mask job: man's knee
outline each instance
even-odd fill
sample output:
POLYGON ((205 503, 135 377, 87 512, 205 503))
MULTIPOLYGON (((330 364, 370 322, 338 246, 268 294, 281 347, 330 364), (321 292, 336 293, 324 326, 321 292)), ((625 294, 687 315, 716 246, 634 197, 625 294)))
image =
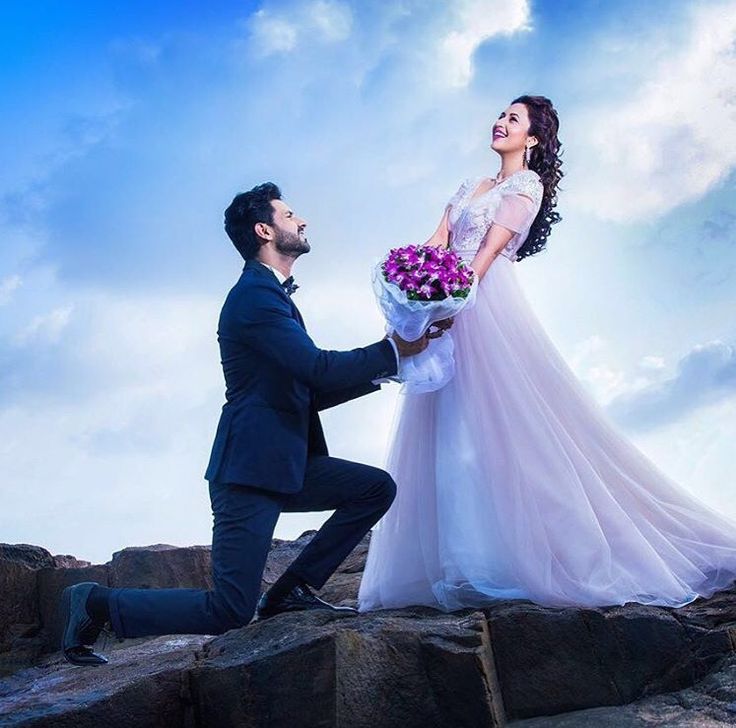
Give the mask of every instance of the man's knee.
POLYGON ((386 509, 390 506, 395 498, 397 490, 395 482, 389 473, 377 469, 377 476, 374 488, 375 496, 380 502, 384 504, 386 509))
POLYGON ((246 626, 252 621, 256 608, 255 602, 248 600, 225 600, 221 594, 214 592, 213 597, 216 604, 215 609, 221 628, 220 633, 246 626))

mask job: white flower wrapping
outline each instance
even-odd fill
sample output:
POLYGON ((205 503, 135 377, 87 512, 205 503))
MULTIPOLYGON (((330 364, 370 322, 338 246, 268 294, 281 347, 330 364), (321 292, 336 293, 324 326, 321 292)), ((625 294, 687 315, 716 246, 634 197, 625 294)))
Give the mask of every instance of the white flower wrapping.
MULTIPOLYGON (((397 285, 386 280, 382 268, 385 257, 374 268, 372 277, 374 291, 379 306, 387 322, 386 330, 389 335, 395 331, 406 341, 418 340, 433 323, 455 316, 467 306, 474 306, 478 282, 478 278, 474 275, 468 297, 448 296, 445 300, 433 301, 413 300, 397 285)), ((453 378, 455 369, 454 346, 450 329, 439 337, 430 340, 429 345, 422 353, 401 359, 399 380, 402 384, 402 393, 423 393, 439 390, 453 378)))

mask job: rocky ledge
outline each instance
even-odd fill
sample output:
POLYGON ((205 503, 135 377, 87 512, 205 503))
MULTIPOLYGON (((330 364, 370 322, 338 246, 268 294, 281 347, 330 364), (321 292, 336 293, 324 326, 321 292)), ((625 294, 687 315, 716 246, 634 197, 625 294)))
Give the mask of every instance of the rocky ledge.
MULTIPOLYGON (((93 565, 70 556, 54 556, 37 546, 0 544, 0 726, 149 727, 350 727, 417 726, 450 728, 509 725, 514 728, 626 728, 630 726, 736 726, 736 590, 729 590, 679 609, 627 605, 593 609, 543 608, 526 601, 501 601, 486 609, 445 614, 425 607, 357 615, 314 613, 283 615, 217 636, 183 635, 116 641, 100 646, 111 662, 101 667, 78 668, 68 664, 59 656, 56 606, 60 592, 68 584, 90 579, 111 586, 211 588, 208 546, 181 548, 163 545, 121 550, 105 565, 93 565)), ((367 549, 367 539, 351 554, 320 594, 335 603, 354 604, 367 549)), ((310 531, 295 541, 274 541, 264 577, 264 586, 274 581, 312 535, 310 531)))

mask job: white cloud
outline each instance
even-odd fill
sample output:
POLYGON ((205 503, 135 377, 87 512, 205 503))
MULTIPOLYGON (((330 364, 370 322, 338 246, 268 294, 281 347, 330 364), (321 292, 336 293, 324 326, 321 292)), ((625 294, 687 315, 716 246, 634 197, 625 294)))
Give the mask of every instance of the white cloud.
MULTIPOLYGON (((57 349, 40 376, 51 392, 24 391, 20 403, 0 407, 0 457, 3 463, 3 507, 0 511, 0 529, 6 539, 42 544, 56 552, 72 553, 100 562, 125 545, 162 542, 185 543, 209 543, 211 522, 204 471, 222 400, 223 390, 215 332, 220 301, 202 296, 174 294, 127 295, 98 292, 77 295, 74 319, 66 325, 64 346, 57 349), (58 369, 73 373, 73 386, 58 377, 58 369), (28 502, 34 503, 34 519, 20 517, 28 511, 28 502), (9 487, 22 482, 22 488, 9 487)), ((38 346, 46 335, 47 322, 37 326, 38 346)), ((46 320, 64 320, 62 314, 46 320)))
POLYGON ((281 17, 275 16, 265 9, 261 9, 254 14, 251 23, 252 38, 257 52, 265 56, 276 53, 292 51, 296 47, 298 31, 296 25, 281 17))
POLYGON ((448 31, 442 34, 435 49, 436 55, 434 67, 436 78, 440 83, 452 88, 462 88, 469 84, 473 75, 472 58, 478 47, 485 41, 495 36, 504 35, 531 30, 531 12, 528 0, 458 0, 450 4, 450 17, 447 23, 448 31))
POLYGON ((11 300, 14 293, 22 284, 22 278, 18 275, 13 275, 3 279, 0 283, 0 305, 5 305, 11 300))
POLYGON ((352 14, 350 8, 341 3, 324 0, 318 0, 312 3, 307 10, 311 23, 324 39, 330 41, 343 41, 350 35, 352 27, 352 14))
POLYGON ((569 365, 600 403, 605 403, 626 388, 627 382, 625 372, 611 365, 607 339, 597 334, 594 334, 576 345, 573 349, 569 359, 569 365))
POLYGON ((573 197, 579 206, 605 218, 625 222, 663 215, 682 203, 699 198, 727 177, 736 164, 736 99, 736 2, 694 4, 684 41, 679 32, 673 32, 666 52, 640 43, 633 49, 644 73, 636 85, 626 84, 626 97, 613 93, 602 103, 593 103, 585 110, 579 108, 565 133, 567 140, 586 150, 580 157, 586 162, 575 170, 573 197))
POLYGON ((32 343, 57 343, 70 321, 74 306, 67 305, 54 309, 46 314, 37 316, 23 329, 16 336, 15 343, 21 347, 32 343))
MULTIPOLYGON (((446 90, 465 88, 473 78, 473 55, 482 44, 489 39, 532 30, 530 0, 458 0, 429 7, 424 3, 414 0, 400 5, 382 7, 375 12, 372 8, 370 23, 377 22, 381 28, 360 52, 364 55, 365 70, 369 71, 382 62, 381 56, 387 51, 400 57, 400 73, 406 83, 412 83, 419 68, 423 83, 446 90)), ((293 3, 273 9, 269 6, 259 9, 250 18, 250 38, 257 54, 266 56, 277 53, 288 53, 315 41, 326 43, 343 41, 351 36, 354 26, 353 13, 347 4, 333 0, 316 0, 305 4, 293 3)))
POLYGON ((258 55, 267 56, 278 53, 288 53, 296 49, 299 44, 316 40, 328 43, 343 41, 350 36, 352 28, 352 12, 346 4, 332 0, 316 0, 305 5, 295 5, 290 12, 275 12, 266 8, 262 8, 255 12, 250 20, 251 40, 258 55))
POLYGON ((665 360, 662 356, 649 355, 642 358, 640 362, 640 366, 642 369, 659 372, 666 367, 665 360))
POLYGON ((568 361, 572 368, 614 420, 632 431, 645 431, 664 427, 707 405, 730 399, 736 394, 736 348, 718 340, 695 346, 677 362, 674 368, 668 367, 665 357, 648 354, 632 365, 626 366, 615 363, 615 357, 608 342, 602 337, 594 335, 574 347, 568 361))
MULTIPOLYGON (((492 79, 468 88, 478 63, 490 68, 498 60, 477 50, 484 42, 528 31, 529 3, 511 2, 353 4, 355 18, 345 4, 267 0, 237 47, 262 42, 261 53, 282 55, 270 74, 259 74, 251 53, 234 56, 232 36, 208 34, 154 58, 145 47, 117 48, 113 61, 135 69, 117 76, 113 97, 136 99, 122 125, 100 111, 100 124, 73 124, 56 151, 28 149, 43 173, 20 175, 17 163, 5 165, 9 186, 38 181, 39 204, 29 217, 39 242, 55 241, 41 252, 49 264, 70 249, 76 266, 61 267, 73 289, 40 298, 24 252, 3 268, 23 274, 23 288, 13 292, 3 325, 10 339, 21 324, 76 303, 57 347, 48 347, 49 366, 62 357, 67 378, 36 394, 24 384, 42 382, 47 365, 42 356, 37 375, 6 380, 19 407, 0 409, 0 445, 6 486, 0 528, 7 537, 98 559, 127 544, 163 541, 208 543, 211 526, 203 472, 223 396, 214 331, 221 297, 232 278, 221 229, 221 209, 235 190, 268 176, 278 181, 313 230, 314 259, 300 261, 297 277, 304 285, 297 295, 317 344, 342 349, 375 340, 382 329, 367 282, 370 257, 397 241, 426 239, 459 180, 499 163, 485 143, 486 117, 503 107, 506 86, 524 85, 528 67, 502 63, 504 83, 494 92, 492 79), (85 184, 104 188, 99 209, 117 209, 136 247, 116 246, 103 235, 94 243, 115 251, 116 265, 103 272, 77 250, 80 226, 52 227, 87 207, 85 184), (161 65, 154 77, 172 82, 166 95, 141 64, 147 56, 161 65), (281 154, 258 142, 265 128, 286 144, 281 154), (198 69, 212 74, 210 84, 172 83, 196 77, 198 69), (156 270, 143 284, 131 278, 130 270, 156 270), (84 522, 94 523, 94 534, 74 542, 84 522), (289 106, 273 94, 273 88, 289 88, 289 106), (39 504, 32 520, 25 516, 28 499, 39 504), (190 279, 170 273, 182 261, 190 279), (263 108, 253 114, 253 94, 264 100, 263 108), (94 154, 118 146, 125 155, 94 154), (84 284, 99 286, 95 295, 80 289, 84 284), (75 524, 58 522, 62 509, 75 524), (214 290, 214 299, 190 295, 214 290), (452 104, 437 93, 450 89, 452 104), (204 256, 216 262, 203 271, 204 256), (77 149, 93 152, 82 161, 77 149), (139 294, 148 286, 160 293, 139 294)), ((606 335, 581 346, 580 373, 602 403, 672 377, 673 347, 696 331, 703 341, 725 331, 726 303, 649 309, 655 340, 621 326, 661 291, 665 275, 652 276, 640 298, 634 297, 638 268, 622 256, 615 225, 605 245, 585 227, 590 217, 562 212, 567 220, 555 230, 550 255, 521 266, 520 276, 532 275, 532 297, 556 341, 573 342, 596 330, 606 335), (626 284, 614 307, 596 284, 602 275, 626 284), (636 366, 643 350, 668 357, 646 357, 636 366)), ((336 455, 381 464, 396 388, 324 414, 328 440, 336 455)), ((589 56, 576 53, 569 59, 577 65, 560 83, 580 100, 564 112, 565 141, 579 148, 586 165, 596 158, 567 127, 591 102, 581 81, 589 56)), ((683 54, 671 42, 670 14, 658 29, 671 43, 657 54, 641 38, 627 47, 632 54, 673 62, 683 54)), ((554 54, 555 65, 540 69, 539 83, 556 82, 559 45, 553 27, 540 38, 542 56, 554 54)), ((610 164, 602 166, 596 200, 621 187, 610 164)), ((699 455, 682 424, 679 450, 656 461, 699 455)), ((731 464, 725 442, 712 462, 713 483, 731 464)), ((280 522, 277 535, 298 534, 306 517, 293 515, 280 522)), ((613 108, 594 105, 589 137, 613 108)), ((642 90, 623 79, 624 107, 642 90)), ((730 62, 727 55, 713 59, 715 78, 730 62)), ((585 31, 578 40, 587 54, 595 44, 585 31)), ((35 365, 36 347, 15 351, 35 365)), ((583 174, 570 174, 565 183, 589 185, 583 174)), ((64 93, 73 94, 79 80, 71 72, 64 93)), ((695 409, 677 422, 687 423, 703 414, 695 409)), ((638 437, 649 437, 672 426, 665 424, 638 437)), ((638 62, 647 74, 660 65, 638 62)), ((631 23, 647 25, 644 10, 631 23)))
MULTIPOLYGON (((713 341, 695 347, 679 360, 674 376, 620 394, 609 403, 608 411, 618 421, 634 429, 650 429, 680 419, 686 414, 701 407, 731 398, 736 394, 736 348, 721 341, 713 341)), ((657 372, 662 369, 657 360, 657 372)))
POLYGON ((736 433, 736 368, 736 349, 719 341, 697 346, 680 360, 673 372, 661 355, 646 355, 630 366, 620 364, 609 341, 598 335, 593 335, 572 348, 568 361, 596 398, 606 408, 607 414, 622 425, 627 437, 669 476, 696 496, 736 520, 736 491, 731 485, 733 479, 730 474, 734 438, 736 433), (604 371, 610 376, 596 376, 596 372, 604 371))
POLYGON ((731 399, 716 403, 709 407, 689 412, 686 416, 648 431, 632 433, 635 444, 670 477, 687 489, 693 494, 732 519, 736 519, 736 491, 734 487, 733 444, 736 439, 736 401, 731 399))

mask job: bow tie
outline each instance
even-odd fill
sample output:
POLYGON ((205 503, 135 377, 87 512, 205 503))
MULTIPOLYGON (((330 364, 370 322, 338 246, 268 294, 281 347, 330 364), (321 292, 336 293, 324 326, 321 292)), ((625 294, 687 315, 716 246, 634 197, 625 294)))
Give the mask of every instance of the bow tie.
POLYGON ((295 277, 291 276, 281 283, 282 287, 290 297, 300 286, 294 282, 294 278, 295 277))

